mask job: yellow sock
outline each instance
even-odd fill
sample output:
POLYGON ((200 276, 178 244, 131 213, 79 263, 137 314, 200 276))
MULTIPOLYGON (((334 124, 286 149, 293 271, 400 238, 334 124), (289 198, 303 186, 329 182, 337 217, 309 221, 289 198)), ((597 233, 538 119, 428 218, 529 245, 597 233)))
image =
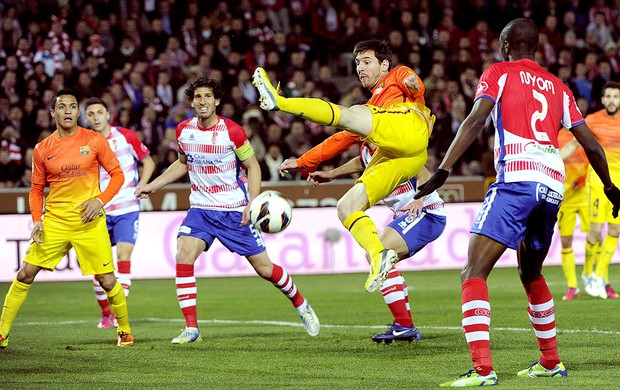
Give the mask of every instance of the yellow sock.
POLYGON ((15 277, 5 297, 4 305, 0 321, 0 334, 4 337, 8 336, 16 315, 27 297, 31 284, 27 284, 20 282, 15 277))
POLYGON ((607 235, 602 244, 601 253, 598 258, 596 264, 596 272, 597 276, 604 278, 606 283, 609 283, 608 275, 609 265, 614 254, 616 250, 618 242, 618 237, 614 237, 607 235))
POLYGON ((569 288, 577 288, 577 280, 575 266, 575 257, 572 248, 562 248, 561 254, 562 268, 569 288))
POLYGON ((586 240, 585 245, 585 255, 583 271, 582 276, 588 276, 592 274, 594 270, 594 264, 598 255, 600 247, 599 243, 591 243, 586 240))
POLYGON ((280 110, 302 117, 316 123, 327 126, 335 126, 339 123, 341 112, 339 106, 330 102, 316 98, 280 98, 277 103, 280 110))
POLYGON ((343 224, 350 232, 354 238, 362 248, 366 250, 372 258, 378 254, 384 247, 380 240, 375 224, 365 212, 361 211, 357 211, 348 216, 343 223, 343 224))
POLYGON ((118 332, 122 332, 131 333, 128 317, 127 303, 123 288, 121 284, 117 281, 115 285, 112 290, 106 293, 115 315, 118 323, 118 332))

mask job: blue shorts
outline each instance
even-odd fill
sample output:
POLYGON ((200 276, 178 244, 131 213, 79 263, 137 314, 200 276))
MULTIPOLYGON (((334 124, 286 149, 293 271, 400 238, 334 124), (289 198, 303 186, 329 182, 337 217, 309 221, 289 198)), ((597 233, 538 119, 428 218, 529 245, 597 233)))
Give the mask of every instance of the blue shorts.
POLYGON ((135 243, 137 238, 139 223, 138 224, 139 210, 121 215, 113 216, 107 215, 107 226, 112 246, 113 246, 120 242, 129 243, 135 245, 135 243))
POLYGON ((265 245, 260 232, 251 224, 240 226, 242 217, 242 213, 237 211, 224 211, 190 208, 185 219, 179 229, 178 236, 188 236, 197 238, 203 240, 206 244, 205 252, 211 246, 215 238, 216 238, 229 250, 245 257, 260 254, 266 250, 265 245))
POLYGON ((534 182, 521 182, 517 183, 493 183, 485 196, 482 207, 475 220, 470 232, 486 236, 516 251, 520 242, 524 242, 527 248, 537 250, 550 246, 560 205, 563 199, 563 195, 547 187, 546 185, 534 182))
POLYGON ((418 219, 408 218, 408 214, 403 215, 393 220, 388 226, 393 229, 401 235, 407 244, 409 251, 409 257, 411 257, 425 246, 439 237, 445 229, 446 223, 446 217, 441 215, 429 214, 424 211, 418 219))

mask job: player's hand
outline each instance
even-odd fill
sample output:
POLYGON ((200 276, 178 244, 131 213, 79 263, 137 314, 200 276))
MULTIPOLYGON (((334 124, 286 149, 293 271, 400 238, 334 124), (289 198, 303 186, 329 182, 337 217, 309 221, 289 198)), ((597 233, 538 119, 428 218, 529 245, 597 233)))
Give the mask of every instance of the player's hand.
POLYGON ((88 200, 78 207, 83 210, 81 212, 81 217, 82 223, 87 223, 93 221, 97 216, 101 210, 103 206, 103 202, 98 198, 94 198, 88 200))
POLYGON ((39 244, 44 243, 42 239, 41 240, 41 235, 43 231, 43 223, 41 221, 34 223, 31 233, 30 238, 30 239, 39 244))
POLYGON ((316 171, 308 174, 307 181, 307 182, 312 184, 313 188, 322 183, 330 182, 334 179, 330 176, 329 171, 316 171))
POLYGON ((250 221, 250 209, 251 203, 250 201, 243 211, 240 226, 244 226, 248 224, 250 221))
POLYGON ((604 192, 608 199, 609 199, 613 206, 612 215, 615 219, 616 217, 617 219, 620 208, 620 191, 616 186, 612 184, 612 187, 609 189, 604 189, 604 192))
POLYGON ((408 217, 411 218, 416 219, 421 216, 424 202, 423 199, 415 199, 406 206, 401 209, 401 211, 407 211, 408 213, 408 217))
POLYGON ((134 195, 140 199, 145 199, 150 198, 148 197, 156 191, 149 185, 151 184, 147 184, 145 185, 138 185, 134 191, 134 195))
POLYGON ((443 169, 439 168, 431 177, 429 180, 418 188, 418 192, 415 194, 414 199, 419 199, 424 196, 428 195, 443 185, 447 179, 450 173, 448 170, 443 169))
POLYGON ((296 169, 299 167, 295 158, 290 158, 285 160, 281 163, 281 164, 279 168, 280 175, 285 178, 285 174, 289 174, 289 169, 296 169))
POLYGON ((412 92, 416 92, 420 90, 419 79, 414 75, 409 75, 404 81, 405 86, 412 92))

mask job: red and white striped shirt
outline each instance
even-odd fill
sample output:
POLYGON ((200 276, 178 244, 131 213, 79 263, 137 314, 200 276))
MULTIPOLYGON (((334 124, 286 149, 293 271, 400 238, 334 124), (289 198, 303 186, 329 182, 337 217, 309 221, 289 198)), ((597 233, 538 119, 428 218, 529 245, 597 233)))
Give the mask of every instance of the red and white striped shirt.
POLYGON ((181 122, 177 128, 177 141, 180 153, 186 156, 191 187, 190 200, 190 207, 219 210, 236 211, 243 211, 248 203, 247 188, 247 175, 241 164, 241 161, 234 152, 248 141, 244 131, 239 125, 229 119, 218 116, 218 122, 210 128, 202 128, 198 123, 198 118, 194 117, 181 122))
POLYGON ((577 107, 573 94, 567 86, 532 60, 524 59, 516 61, 496 63, 490 66, 482 75, 478 85, 475 99, 486 98, 496 103, 491 114, 495 127, 495 164, 498 182, 539 182, 560 193, 564 192, 565 171, 564 164, 559 154, 558 134, 562 126, 568 129, 585 122, 577 107))
MULTIPOLYGON (((128 129, 120 127, 110 127, 110 134, 107 139, 110 147, 118 159, 121 168, 124 173, 125 180, 122 186, 118 192, 104 207, 106 214, 112 216, 125 214, 131 212, 139 211, 139 202, 134 193, 135 188, 139 182, 138 171, 138 162, 150 155, 148 148, 140 141, 135 133, 128 129)), ((106 170, 100 167, 100 176, 99 176, 101 191, 105 190, 110 182, 110 176, 106 170)))

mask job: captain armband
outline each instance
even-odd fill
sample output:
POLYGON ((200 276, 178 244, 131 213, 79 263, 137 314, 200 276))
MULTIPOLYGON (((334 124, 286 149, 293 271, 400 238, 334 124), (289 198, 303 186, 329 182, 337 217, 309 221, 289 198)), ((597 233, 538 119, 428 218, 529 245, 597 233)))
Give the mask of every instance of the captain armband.
POLYGON ((235 153, 240 160, 244 161, 253 156, 254 152, 249 141, 247 140, 246 140, 243 145, 235 150, 235 153))

